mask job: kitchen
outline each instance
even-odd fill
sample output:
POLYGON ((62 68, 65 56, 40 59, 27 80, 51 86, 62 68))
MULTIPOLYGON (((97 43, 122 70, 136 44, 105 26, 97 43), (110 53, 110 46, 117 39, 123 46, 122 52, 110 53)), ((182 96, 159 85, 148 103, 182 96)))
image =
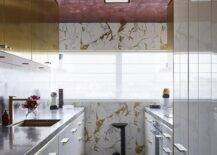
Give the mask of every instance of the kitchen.
POLYGON ((67 155, 101 155, 108 154, 135 155, 139 154, 152 155, 206 155, 215 155, 216 150, 217 106, 216 101, 217 75, 216 71, 217 5, 217 0, 158 0, 154 1, 146 0, 52 0, 0 0, 0 111, 2 118, 0 122, 0 154, 18 155, 27 154, 46 155, 50 154, 67 155))

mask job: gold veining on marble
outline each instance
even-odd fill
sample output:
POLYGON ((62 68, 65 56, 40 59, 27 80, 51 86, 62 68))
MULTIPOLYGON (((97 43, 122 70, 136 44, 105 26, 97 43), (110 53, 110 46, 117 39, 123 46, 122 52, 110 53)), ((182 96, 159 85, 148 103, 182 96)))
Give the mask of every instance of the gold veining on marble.
POLYGON ((122 22, 124 23, 60 23, 60 51, 69 51, 71 52, 81 50, 81 51, 110 50, 128 50, 132 51, 137 50, 164 50, 168 49, 167 44, 167 23, 128 23, 122 22))
POLYGON ((119 151, 120 147, 120 130, 113 127, 111 124, 117 122, 123 122, 128 123, 126 130, 126 138, 127 152, 130 154, 143 154, 144 149, 143 142, 143 119, 143 108, 144 104, 139 102, 86 102, 84 103, 76 103, 76 105, 85 107, 87 125, 85 131, 86 152, 90 155, 103 155, 101 154, 109 155, 114 152, 119 151), (97 115, 92 115, 94 113, 97 115))

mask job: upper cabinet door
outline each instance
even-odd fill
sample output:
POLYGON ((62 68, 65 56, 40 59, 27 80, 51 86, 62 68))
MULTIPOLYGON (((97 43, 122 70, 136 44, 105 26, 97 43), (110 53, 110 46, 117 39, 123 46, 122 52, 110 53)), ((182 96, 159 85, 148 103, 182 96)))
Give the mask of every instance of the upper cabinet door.
POLYGON ((10 48, 6 50, 8 51, 7 52, 27 59, 31 59, 31 24, 29 23, 5 23, 4 26, 4 31, 5 45, 6 45, 10 48))
POLYGON ((0 0, 0 45, 3 45, 4 43, 4 39, 3 26, 3 0, 0 0))
POLYGON ((32 13, 31 0, 4 0, 4 10, 5 22, 8 23, 26 23, 30 21, 31 21, 32 13))
POLYGON ((167 11, 167 41, 168 45, 167 46, 169 50, 173 50, 173 42, 174 44, 173 40, 174 36, 174 32, 172 31, 174 31, 173 18, 173 12, 174 4, 173 0, 170 0, 168 4, 167 11))
POLYGON ((5 1, 4 2, 4 38, 5 44, 10 48, 6 49, 6 52, 20 56, 24 58, 31 59, 31 24, 29 21, 31 18, 31 1, 27 0, 23 0, 22 2, 19 0, 7 0, 5 1))
POLYGON ((0 36, 0 43, 9 47, 6 52, 29 59, 34 60, 34 54, 43 52, 43 54, 52 51, 57 53, 59 49, 59 37, 58 14, 58 6, 55 0, 21 0, 23 1, 17 0, 0 0, 1 7, 0 12, 0 22, 1 20, 0 29, 1 29, 0 36))

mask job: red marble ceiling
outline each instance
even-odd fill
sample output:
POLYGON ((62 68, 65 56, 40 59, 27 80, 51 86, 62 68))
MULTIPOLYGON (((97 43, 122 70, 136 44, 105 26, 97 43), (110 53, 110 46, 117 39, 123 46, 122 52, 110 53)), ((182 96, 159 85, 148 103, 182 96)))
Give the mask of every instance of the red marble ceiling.
POLYGON ((104 0, 58 0, 59 6, 60 18, 60 22, 166 22, 167 20, 167 1, 169 0, 133 0, 129 3, 115 3, 109 4, 104 3, 104 0))

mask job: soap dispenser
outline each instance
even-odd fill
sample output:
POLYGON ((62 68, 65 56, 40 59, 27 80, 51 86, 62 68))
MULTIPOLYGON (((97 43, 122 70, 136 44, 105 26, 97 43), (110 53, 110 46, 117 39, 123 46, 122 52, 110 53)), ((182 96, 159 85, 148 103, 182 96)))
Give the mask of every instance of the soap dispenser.
POLYGON ((6 110, 5 110, 2 116, 2 125, 6 126, 9 125, 10 121, 9 115, 8 114, 6 110))

